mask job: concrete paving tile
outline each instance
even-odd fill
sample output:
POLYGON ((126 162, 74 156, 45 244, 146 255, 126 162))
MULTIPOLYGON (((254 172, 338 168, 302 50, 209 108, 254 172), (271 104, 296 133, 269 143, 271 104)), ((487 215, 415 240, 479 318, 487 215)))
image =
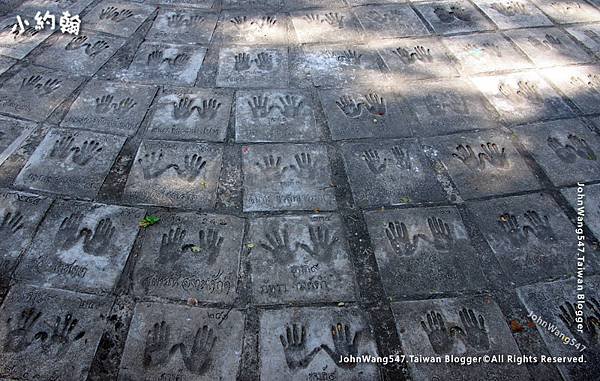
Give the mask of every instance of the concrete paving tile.
POLYGON ((565 67, 548 69, 543 71, 543 75, 547 78, 580 108, 584 113, 589 114, 600 112, 600 67, 591 65, 589 66, 565 67))
POLYGON ((600 185, 596 184, 583 187, 583 206, 579 201, 578 194, 578 187, 568 188, 561 190, 561 192, 575 210, 579 212, 579 207, 584 206, 584 222, 589 229, 598 237, 600 237, 600 185))
POLYGON ((290 15, 299 43, 320 43, 353 42, 360 41, 364 36, 362 27, 355 15, 349 10, 344 8, 336 9, 319 8, 318 9, 294 12, 290 15))
POLYGON ((211 40, 218 18, 218 14, 213 12, 208 12, 196 9, 190 9, 179 7, 175 9, 161 9, 151 28, 146 37, 147 40, 153 41, 179 43, 200 44, 208 44, 211 40))
POLYGON ((130 37, 155 10, 154 6, 132 3, 128 3, 109 1, 103 1, 94 8, 82 18, 82 29, 87 30, 93 30, 124 37, 130 37))
POLYGON ((288 43, 288 34, 287 30, 288 18, 285 14, 279 13, 273 13, 266 10, 261 11, 247 10, 241 11, 227 11, 222 13, 220 17, 217 33, 223 43, 230 44, 261 45, 259 44, 284 45, 288 43))
POLYGON ((27 138, 36 128, 35 124, 11 118, 4 117, 0 117, 0 164, 4 162, 27 138))
POLYGON ((545 26, 553 26, 552 22, 532 3, 528 0, 476 0, 475 3, 500 29, 510 29, 526 27, 545 26))
POLYGON ((23 33, 16 29, 13 33, 13 27, 18 24, 16 16, 10 16, 3 17, 0 21, 0 55, 11 57, 17 59, 22 59, 51 35, 52 31, 49 29, 35 30, 35 20, 25 17, 23 13, 18 15, 22 15, 24 21, 28 21, 31 25, 25 27, 23 33))
POLYGON ((287 86, 289 80, 288 61, 288 52, 286 48, 274 47, 260 47, 235 47, 221 48, 219 54, 219 61, 216 82, 218 87, 239 87, 243 88, 262 87, 272 87, 287 86))
POLYGON ((600 11, 592 5, 582 0, 570 0, 566 1, 548 0, 531 0, 554 21, 561 24, 583 22, 587 22, 600 21, 600 11))
POLYGON ((600 24, 588 24, 584 25, 574 26, 566 29, 566 31, 575 37, 579 41, 595 54, 598 56, 600 53, 600 24))
POLYGON ((353 8, 353 12, 356 14, 364 29, 367 38, 388 38, 429 35, 428 30, 411 7, 407 4, 388 4, 378 6, 372 5, 353 8))
POLYGON ((415 3, 414 5, 418 12, 422 14, 426 21, 429 23, 436 33, 443 34, 449 34, 463 32, 468 32, 489 30, 494 29, 492 25, 470 2, 463 0, 456 1, 439 1, 424 3, 415 3))

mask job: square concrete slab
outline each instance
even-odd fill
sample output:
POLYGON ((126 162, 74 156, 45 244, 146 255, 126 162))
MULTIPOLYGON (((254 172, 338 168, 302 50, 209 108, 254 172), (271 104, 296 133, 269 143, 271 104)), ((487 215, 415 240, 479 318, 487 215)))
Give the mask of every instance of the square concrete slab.
POLYGON ((328 154, 325 146, 317 144, 272 144, 270 145, 256 145, 242 146, 244 181, 244 191, 243 208, 245 212, 258 211, 297 210, 333 210, 337 208, 333 186, 331 182, 331 173, 328 154))
POLYGON ((348 9, 341 8, 337 9, 322 8, 291 13, 291 18, 299 43, 312 43, 323 42, 330 43, 350 41, 354 42, 362 40, 364 33, 359 21, 348 9))
POLYGON ((161 9, 145 39, 152 41, 181 43, 200 44, 209 44, 213 34, 217 21, 218 17, 217 13, 203 11, 195 9, 188 9, 179 7, 175 9, 161 9))
POLYGON ((2 74, 5 72, 17 62, 15 59, 8 57, 4 57, 0 56, 0 74, 2 74))
POLYGON ((278 14, 266 11, 257 11, 252 7, 242 11, 237 11, 223 12, 220 18, 217 33, 221 41, 225 44, 242 44, 251 45, 268 44, 285 46, 288 42, 288 17, 284 14, 278 14))
POLYGON ((521 156, 514 147, 509 137, 496 131, 482 131, 427 139, 425 143, 428 147, 432 159, 440 162, 448 171, 460 194, 465 198, 471 198, 536 189, 540 187, 537 180, 521 156))
POLYGON ((389 69, 392 83, 400 83, 409 80, 456 76, 458 73, 455 68, 456 58, 452 56, 437 38, 428 38, 414 39, 389 40, 384 40, 370 43, 370 47, 378 51, 389 69))
POLYGON ((291 302, 330 302, 351 301, 355 299, 355 284, 352 266, 350 262, 348 246, 340 217, 334 214, 325 213, 316 215, 261 218, 251 220, 249 232, 245 242, 255 245, 249 255, 251 272, 253 301, 256 304, 281 304, 291 302))
POLYGON ((530 72, 525 72, 499 76, 477 77, 470 78, 472 81, 486 97, 506 122, 518 124, 539 120, 572 116, 573 112, 551 86, 536 73, 530 72))
POLYGON ((496 33, 481 33, 483 34, 450 37, 443 40, 444 44, 448 47, 453 56, 457 58, 458 62, 457 66, 462 73, 468 74, 472 74, 488 72, 511 71, 533 67, 532 63, 522 53, 517 51, 514 47, 502 34, 496 33))
POLYGON ((266 8, 271 9, 275 8, 280 8, 284 6, 284 0, 223 0, 222 2, 223 8, 228 9, 237 9, 241 8, 248 9, 261 9, 266 8))
POLYGON ((399 3, 405 3, 409 1, 405 0, 346 0, 347 3, 351 6, 355 6, 373 4, 380 4, 399 3))
POLYGON ((460 0, 456 1, 438 1, 426 3, 417 3, 414 5, 417 10, 425 19, 429 23, 436 33, 443 34, 447 34, 489 30, 493 29, 492 24, 470 3, 465 0, 460 0))
POLYGON ((476 0, 475 3, 500 29, 511 29, 524 27, 545 26, 552 26, 552 22, 536 7, 528 0, 476 0))
POLYGON ((178 7, 183 7, 198 8, 203 9, 212 8, 213 4, 214 4, 215 0, 146 0, 145 3, 148 4, 153 4, 170 5, 178 7))
MULTIPOLYGON (((342 8, 347 6, 347 1, 343 0, 330 0, 326 1, 320 0, 281 0, 281 8, 284 10, 307 9, 323 8, 325 4, 329 8, 333 8, 337 9, 342 8)), ((275 0, 259 0, 259 2, 268 3, 275 0)), ((256 0, 237 0, 243 2, 245 1, 256 2, 256 0)))
POLYGON ((276 142, 299 141, 317 141, 322 139, 322 134, 316 124, 315 115, 315 106, 311 94, 305 91, 287 90, 272 90, 264 91, 237 91, 236 96, 236 141, 243 142, 276 142))
POLYGON ((233 95, 231 91, 215 89, 172 88, 164 91, 156 103, 150 124, 146 133, 146 138, 157 139, 186 140, 225 141, 233 95))
POLYGON ((75 76, 62 72, 35 66, 28 66, 20 71, 15 75, 5 82, 0 90, 0 112, 9 114, 36 121, 43 121, 50 115, 55 108, 81 84, 82 80, 75 76))
POLYGON ((0 284, 5 285, 8 283, 9 277, 18 260, 18 257, 23 253, 30 243, 38 225, 45 214, 50 205, 51 200, 44 197, 26 193, 5 191, 0 191, 0 215, 1 219, 0 228, 0 258, 0 284))
POLYGON ((55 201, 40 227, 31 246, 16 270, 15 277, 27 283, 87 292, 110 292, 115 285, 124 267, 138 232, 138 222, 146 215, 143 209, 74 201, 55 201))
POLYGON ((13 27, 18 24, 17 16, 5 17, 0 21, 0 55, 11 57, 18 59, 22 59, 36 47, 49 37, 52 33, 51 29, 35 30, 35 19, 26 17, 23 13, 19 13, 23 21, 27 21, 31 24, 25 27, 24 31, 17 30, 13 31, 13 27))
POLYGON ((384 74, 381 59, 376 50, 360 45, 348 44, 346 45, 318 45, 304 46, 302 54, 293 70, 303 74, 306 79, 316 87, 323 88, 339 88, 351 85, 380 86, 388 83, 384 74))
POLYGON ((222 87, 280 87, 283 85, 287 86, 289 80, 288 61, 288 53, 287 48, 273 47, 231 47, 229 48, 221 48, 219 54, 218 70, 216 80, 217 86, 222 87))
POLYGON ((134 292, 141 297, 149 295, 183 301, 187 301, 192 298, 201 302, 212 302, 233 303, 236 293, 244 224, 244 220, 235 217, 209 214, 183 213, 160 215, 160 224, 146 232, 141 255, 138 260, 134 276, 134 292))
POLYGON ((417 380, 464 380, 473 379, 522 381, 530 378, 527 368, 513 363, 474 363, 468 366, 462 366, 456 363, 443 363, 445 355, 464 356, 482 356, 505 355, 520 356, 521 354, 512 336, 505 318, 497 304, 489 296, 479 297, 400 302, 392 305, 397 327, 403 346, 403 350, 407 357, 412 356, 440 357, 442 364, 419 361, 407 361, 412 379, 417 380))
POLYGON ((154 87, 111 81, 91 80, 72 105, 66 117, 61 123, 63 127, 90 129, 102 132, 131 136, 135 134, 156 92, 154 87))
POLYGON ((130 381, 143 379, 170 380, 231 380, 236 378, 240 361, 244 331, 244 316, 240 311, 211 308, 192 308, 184 306, 153 303, 140 303, 136 307, 125 346, 118 379, 122 381, 130 381))
POLYGON ((125 37, 130 37, 155 10, 154 6, 131 3, 116 2, 108 1, 103 1, 82 18, 82 22, 83 28, 125 37))
POLYGON ((519 140, 531 154, 536 162, 543 168, 545 173, 555 185, 561 186, 600 179, 600 138, 577 119, 567 119, 525 126, 513 129, 519 140))
POLYGON ((558 23, 568 23, 585 22, 600 21, 600 11, 592 5, 589 4, 583 0, 570 0, 566 1, 546 0, 531 0, 554 21, 558 23))
POLYGON ((92 198, 96 195, 125 141, 125 137, 120 137, 92 132, 52 128, 31 156, 19 174, 15 181, 16 186, 70 195, 85 198, 92 198))
POLYGON ((0 117, 0 165, 25 141, 36 128, 36 124, 10 118, 0 117))
POLYGON ((428 30, 414 11, 408 4, 388 4, 390 5, 372 6, 368 6, 353 8, 365 31, 366 36, 370 38, 387 38, 428 35, 428 30))
MULTIPOLYGON (((25 15, 33 17, 39 12, 43 15, 47 11, 56 16, 60 17, 64 11, 69 11, 73 15, 78 15, 90 4, 95 1, 93 0, 25 0, 22 5, 15 10, 15 13, 21 15, 25 15)), ((58 26, 58 19, 57 24, 58 26)))
POLYGON ((296 381, 325 379, 330 380, 338 379, 350 381, 369 380, 379 380, 380 376, 376 365, 367 363, 344 363, 340 361, 342 356, 357 356, 366 355, 377 356, 377 350, 372 330, 369 325, 367 315, 356 307, 344 308, 333 308, 293 308, 281 310, 270 310, 262 311, 260 321, 259 349, 260 353, 260 377, 264 380, 284 379, 296 381))
POLYGON ((411 112, 405 100, 401 98, 398 91, 388 88, 364 88, 357 87, 338 90, 323 90, 319 92, 333 140, 378 137, 382 138, 397 137, 410 137, 417 123, 415 116, 411 112))
MULTIPOLYGON (((583 187, 583 203, 585 215, 584 216, 584 221, 587 227, 598 237, 600 237, 600 185, 596 184, 597 185, 590 185, 583 187)), ((560 191, 576 211, 582 206, 578 197, 578 188, 568 188, 560 191)))
POLYGON ((58 34, 47 41, 53 43, 39 55, 35 58, 34 63, 43 66, 61 70, 78 75, 90 76, 97 72, 117 51, 126 41, 120 38, 100 34, 92 32, 82 32, 78 36, 74 36, 67 34, 58 34))
POLYGON ((386 294, 392 298, 420 295, 429 297, 431 294, 481 289, 486 287, 486 281, 478 255, 471 243, 459 213, 454 207, 438 207, 434 208, 405 209, 390 211, 374 211, 365 213, 371 239, 375 246, 375 254, 386 294))
POLYGON ((597 66, 588 66, 566 67, 548 69, 543 71, 543 75, 547 78, 566 95, 586 114, 600 113, 600 68, 597 66))
POLYGON ((196 79, 207 50, 208 49, 189 45, 179 45, 162 43, 144 42, 140 46, 128 69, 124 70, 120 75, 123 79, 143 82, 152 84, 177 85, 187 85, 192 86, 196 79))
POLYGON ((556 28, 537 28, 535 29, 524 29, 506 32, 506 35, 512 39, 527 55, 538 67, 543 67, 569 64, 574 63, 583 63, 591 61, 591 57, 581 48, 575 43, 569 35, 556 28))
POLYGON ((495 127, 499 125, 495 117, 495 112, 480 92, 465 78, 461 78, 448 81, 425 81, 415 82, 405 87, 403 94, 416 115, 420 123, 414 129, 416 135, 427 136, 442 135, 459 131, 478 129, 486 129, 495 127))
POLYGON ((425 202, 446 201, 446 196, 435 175, 419 144, 416 140, 388 140, 384 142, 372 143, 342 143, 342 151, 355 203, 361 208, 389 205, 395 205, 425 202))
POLYGON ((197 143, 177 142, 154 140, 145 140, 141 145, 138 151, 125 188, 124 198, 133 202, 145 204, 182 207, 193 209, 205 209, 214 207, 216 199, 216 191, 221 170, 222 150, 221 145, 197 143))
MULTIPOLYGON (((520 285, 533 283, 537 281, 574 273, 576 268, 575 253, 572 243, 576 239, 574 227, 549 195, 542 193, 533 194, 468 203, 469 208, 475 216, 477 225, 492 249, 501 266, 503 272, 515 283, 520 285)), ((595 261, 590 258, 586 268, 590 269, 595 261)))
POLYGON ((26 286, 15 286, 10 291, 0 310, 0 339, 4 344, 4 350, 0 352, 0 374, 11 378, 33 380, 86 380, 105 325, 106 318, 112 303, 112 298, 66 291, 26 286), (30 367, 26 364, 37 364, 30 367))
MULTIPOLYGON (((586 276, 585 281, 585 291, 578 291, 578 285, 574 279, 545 283, 522 287, 516 290, 520 299, 527 309, 531 319, 535 325, 545 344, 552 356, 584 356, 585 363, 556 364, 563 378, 568 381, 584 381, 589 379, 600 372, 600 367, 598 361, 600 357, 600 344, 596 332, 595 321, 600 318, 600 305, 598 301, 598 295, 600 291, 600 276, 586 276), (585 303, 576 304, 579 295, 586 295, 585 303)), ((573 259, 573 269, 576 263, 573 259)))
POLYGON ((570 28, 566 28, 567 32, 574 36, 578 40, 590 50, 597 56, 600 54, 600 24, 586 24, 588 25, 575 26, 570 28))

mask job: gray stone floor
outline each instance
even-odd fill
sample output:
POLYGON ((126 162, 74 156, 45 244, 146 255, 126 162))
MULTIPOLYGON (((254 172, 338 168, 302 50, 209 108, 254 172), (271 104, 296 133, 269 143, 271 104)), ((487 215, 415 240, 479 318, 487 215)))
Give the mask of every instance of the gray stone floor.
POLYGON ((600 0, 122 0, 13 0, 0 2, 0 380, 307 380, 600 380, 600 55, 600 0), (585 364, 509 363, 462 365, 413 362, 382 364, 345 364, 340 355, 577 356, 580 350, 563 342, 530 313, 587 347, 585 364), (81 37, 30 29, 21 35, 10 32, 17 15, 30 18, 47 10, 58 15, 66 9, 83 17, 81 37), (582 331, 577 329, 577 183, 585 183, 585 296, 582 331), (161 219, 156 224, 139 225, 151 216, 161 219))

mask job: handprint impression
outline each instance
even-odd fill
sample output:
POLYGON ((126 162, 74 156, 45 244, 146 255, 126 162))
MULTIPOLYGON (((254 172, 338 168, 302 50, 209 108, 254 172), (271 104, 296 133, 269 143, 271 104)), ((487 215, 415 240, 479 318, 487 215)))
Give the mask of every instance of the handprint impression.
POLYGON ((505 148, 500 147, 494 143, 488 142, 480 145, 482 153, 481 151, 477 156, 469 144, 465 145, 461 144, 456 147, 457 152, 452 153, 452 157, 456 158, 472 170, 479 171, 486 169, 486 163, 497 169, 506 169, 510 168, 510 163, 506 155, 505 148))
POLYGON ((421 327, 428 337, 433 350, 437 354, 449 354, 454 348, 459 340, 472 349, 479 351, 487 351, 490 347, 489 334, 482 315, 477 316, 472 309, 462 308, 459 312, 462 327, 459 325, 449 325, 444 317, 441 313, 433 311, 427 313, 425 318, 420 321, 421 327))
POLYGON ((76 139, 72 136, 63 136, 56 140, 48 155, 51 158, 65 162, 69 157, 71 162, 80 166, 85 166, 103 150, 103 146, 100 142, 93 140, 85 140, 82 144, 74 145, 76 139))

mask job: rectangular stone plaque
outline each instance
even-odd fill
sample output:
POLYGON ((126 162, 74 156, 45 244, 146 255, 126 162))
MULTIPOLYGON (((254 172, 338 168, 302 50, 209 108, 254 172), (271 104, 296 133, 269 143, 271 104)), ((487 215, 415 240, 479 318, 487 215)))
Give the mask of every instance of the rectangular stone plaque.
POLYGON ((220 49, 216 82, 218 87, 276 87, 287 86, 289 80, 288 61, 288 53, 287 48, 273 47, 229 47, 220 49))
POLYGON ((414 82, 405 87, 403 93, 420 122, 414 128, 416 135, 423 136, 443 135, 459 131, 478 129, 487 129, 497 127, 498 123, 495 111, 479 91, 465 78, 443 81, 426 81, 414 82))
POLYGON ((566 95, 586 114, 600 113, 600 67, 590 65, 588 66, 566 67, 547 69, 541 73, 547 78, 566 95))
POLYGON ((353 9, 359 20, 366 30, 366 37, 387 38, 415 36, 428 35, 428 30, 412 8, 407 4, 387 4, 389 5, 357 7, 353 9))
POLYGON ((456 59, 457 57, 459 71, 466 74, 471 74, 488 72, 511 71, 529 68, 533 66, 523 53, 517 51, 514 47, 502 34, 496 33, 481 33, 483 34, 448 37, 444 39, 444 43, 456 59))
POLYGON ((507 380, 514 381, 529 380, 530 376, 525 366, 507 362, 507 356, 521 356, 520 351, 512 336, 501 310, 490 296, 479 297, 442 299, 403 302, 391 304, 397 327, 403 346, 403 351, 407 356, 412 380, 507 380), (474 363, 467 366, 443 361, 449 355, 461 357, 475 356, 479 357, 504 355, 505 362, 495 363, 474 363), (418 362, 419 356, 430 357, 439 357, 441 363, 418 362), (409 356, 417 356, 412 362, 409 356))
POLYGON ((177 45, 164 43, 144 42, 140 46, 128 69, 120 73, 120 77, 124 79, 153 84, 178 85, 193 85, 196 79, 204 58, 207 49, 189 45, 177 45))
POLYGON ((355 203, 362 208, 386 205, 395 205, 426 202, 446 201, 446 196, 421 148, 416 140, 406 139, 404 140, 388 140, 384 142, 372 143, 342 143, 342 150, 355 203))
POLYGON ((476 0, 475 3, 500 29, 510 29, 526 27, 543 26, 552 26, 552 22, 536 7, 528 0, 476 0))
POLYGON ((82 128, 123 135, 131 135, 135 134, 149 107, 156 90, 149 86, 97 80, 91 80, 72 105, 61 126, 73 128, 82 128))
POLYGON ((93 9, 82 18, 82 22, 83 28, 125 37, 130 37, 155 10, 154 6, 123 2, 102 1, 93 9))
POLYGON ((506 32, 506 35, 512 39, 527 55, 538 67, 542 67, 590 62, 591 58, 586 52, 575 43, 569 35, 556 28, 537 28, 533 29, 523 29, 506 32))
POLYGON ((192 308, 184 306, 153 303, 141 303, 136 306, 133 319, 128 333, 118 378, 120 381, 149 380, 234 380, 238 372, 244 333, 244 317, 241 311, 210 308, 192 308))
MULTIPOLYGON (((65 11, 69 11, 73 15, 77 15, 95 0, 25 0, 22 5, 15 10, 15 13, 21 15, 27 15, 33 18, 39 11, 43 16, 46 11, 59 17, 65 11)), ((57 28, 59 21, 57 18, 57 28)), ((35 25, 35 20, 34 22, 30 25, 35 25)))
POLYGON ((260 319, 260 376, 262 380, 270 380, 281 379, 297 381, 310 380, 343 380, 348 381, 379 380, 380 376, 376 365, 367 363, 340 363, 340 357, 351 355, 358 356, 365 355, 378 356, 374 336, 365 313, 356 307, 342 308, 322 307, 324 308, 292 308, 280 310, 263 310, 260 319))
POLYGON ((285 46, 288 42, 288 27, 289 21, 285 14, 278 14, 266 11, 255 11, 253 7, 242 11, 237 11, 223 12, 220 19, 217 33, 224 44, 238 44, 253 45, 268 44, 285 46))
POLYGON ((472 81, 486 97, 499 113, 503 119, 509 123, 520 124, 545 119, 552 119, 574 115, 571 110, 558 94, 544 79, 534 72, 524 72, 499 76, 473 77, 472 81))
POLYGON ((514 132, 518 135, 519 139, 555 185, 561 186, 600 179, 600 140, 597 135, 579 121, 575 119, 566 119, 514 128, 514 132))
POLYGON ((81 32, 77 37, 69 34, 59 34, 49 40, 53 43, 47 48, 34 60, 35 64, 61 70, 78 75, 90 76, 97 72, 117 51, 126 41, 120 38, 104 35, 92 32, 81 32))
POLYGON ((36 124, 14 119, 0 116, 0 165, 25 141, 36 128, 36 124))
POLYGON ((316 124, 313 99, 311 94, 305 91, 289 90, 258 90, 254 91, 238 91, 236 95, 236 112, 235 116, 236 134, 236 141, 243 142, 275 142, 298 141, 316 141, 322 139, 322 134, 316 124))
POLYGON ((291 13, 291 19, 299 42, 303 44, 306 43, 331 43, 349 41, 355 42, 363 39, 363 30, 358 20, 349 10, 341 8, 335 9, 320 8, 318 9, 305 10, 291 13))
POLYGON ((5 82, 0 90, 0 112, 9 114, 36 121, 43 121, 50 115, 55 108, 81 84, 81 79, 72 75, 62 72, 36 66, 28 66, 20 71, 15 75, 5 82))
POLYGON ((0 353, 0 377, 33 380, 86 380, 97 348, 103 333, 104 323, 112 303, 112 298, 53 289, 49 289, 27 286, 14 286, 9 293, 0 310, 0 340, 3 344, 3 349, 0 353))
POLYGON ((258 304, 280 304, 290 302, 331 302, 350 301, 355 299, 355 285, 352 267, 349 257, 349 251, 340 217, 334 214, 325 213, 316 215, 262 218, 252 219, 246 241, 252 243, 254 247, 249 255, 251 269, 253 301, 258 304))
POLYGON ((335 198, 334 189, 331 183, 331 172, 326 146, 315 144, 273 144, 271 145, 256 145, 242 146, 244 181, 244 193, 243 208, 245 212, 256 211, 297 210, 333 210, 337 207, 335 198))
POLYGON ((532 0, 537 6, 556 22, 561 24, 566 23, 587 22, 600 21, 600 11, 583 0, 570 0, 566 1, 546 0, 532 0))
POLYGON ((564 189, 561 192, 575 210, 579 212, 579 207, 584 206, 584 221, 587 227, 598 237, 600 237, 600 185, 596 184, 597 185, 588 185, 583 188, 582 196, 581 197, 577 187, 564 189), (583 203, 582 205, 581 198, 583 198, 583 203))
POLYGON ((31 241, 37 227, 50 205, 51 200, 46 198, 26 193, 6 191, 0 191, 0 216, 1 220, 0 227, 0 284, 4 285, 8 283, 9 277, 18 260, 18 258, 25 250, 31 241))
POLYGON ((147 231, 142 248, 142 254, 137 261, 134 279, 134 289, 136 294, 142 297, 150 295, 186 301, 192 298, 202 302, 214 302, 233 303, 236 293, 238 272, 244 227, 244 220, 235 217, 209 214, 180 213, 174 214, 160 215, 160 224, 147 231))
POLYGON ((138 223, 144 216, 144 210, 134 208, 75 201, 56 201, 45 218, 30 248, 15 272, 15 277, 28 283, 87 292, 99 291, 110 292, 116 284, 126 262, 138 232, 138 223))
POLYGON ((124 194, 125 199, 138 203, 196 209, 205 209, 214 207, 216 199, 216 192, 221 169, 222 146, 213 144, 149 140, 145 140, 140 146, 128 178, 124 194))
POLYGON ((146 137, 153 139, 191 140, 218 141, 224 141, 227 132, 233 95, 231 91, 216 89, 173 88, 165 90, 158 99, 155 106, 150 124, 146 133, 146 137))
POLYGON ((30 25, 28 26, 24 25, 25 29, 22 33, 19 28, 13 32, 13 27, 19 24, 16 15, 4 17, 0 22, 0 55, 2 55, 18 59, 22 59, 36 47, 49 37, 52 32, 51 29, 35 30, 35 21, 31 18, 26 17, 23 13, 18 13, 22 18, 23 22, 28 21, 30 25))
POLYGON ((536 189, 540 187, 539 183, 521 156, 514 147, 509 137, 496 131, 483 131, 432 138, 428 138, 425 142, 431 159, 440 162, 445 167, 461 195, 465 198, 471 198, 536 189))
POLYGON ((597 56, 600 54, 600 24, 586 24, 588 25, 575 26, 570 28, 566 28, 567 31, 590 50, 597 56))
POLYGON ((147 40, 165 42, 203 44, 209 44, 219 16, 215 13, 192 9, 180 8, 173 9, 161 9, 151 28, 146 37, 147 40))
POLYGON ((460 0, 454 1, 437 1, 426 3, 419 3, 415 4, 415 8, 425 19, 429 23, 436 33, 443 34, 447 34, 489 30, 493 29, 492 24, 470 3, 465 0, 460 0))
POLYGON ((375 254, 387 296, 402 297, 419 295, 428 297, 432 294, 439 293, 483 289, 487 284, 477 252, 472 246, 459 213, 454 207, 437 207, 433 208, 406 209, 390 211, 374 211, 365 213, 371 239, 375 246, 375 254))
POLYGON ((125 141, 125 137, 120 137, 92 132, 53 128, 48 133, 29 159, 15 181, 15 185, 37 190, 41 190, 87 198, 93 198, 97 193, 125 141))
POLYGON ((333 140, 342 140, 350 138, 366 138, 377 137, 381 138, 400 137, 408 137, 412 135, 412 129, 416 127, 417 122, 416 118, 411 112, 405 100, 400 96, 399 92, 391 88, 377 88, 357 87, 337 90, 323 90, 319 92, 333 140))
MULTIPOLYGON (((475 217, 478 226, 493 251, 501 266, 502 270, 513 282, 521 285, 533 283, 537 281, 574 273, 576 268, 575 259, 569 261, 576 253, 576 243, 575 228, 550 196, 542 193, 520 196, 516 196, 485 201, 472 202, 468 204, 475 217)), ((596 267, 590 257, 587 268, 596 267)))
MULTIPOLYGON (((600 276, 586 276, 583 290, 579 290, 575 279, 564 280, 521 287, 517 291, 520 298, 549 351, 551 356, 561 356, 575 357, 584 356, 585 363, 562 363, 556 364, 564 380, 571 381, 584 381, 593 379, 600 371, 600 343, 597 333, 598 329, 595 322, 600 318, 600 276), (585 294, 585 303, 580 304, 580 309, 576 303, 578 295, 585 294), (570 340, 566 344, 563 340, 570 340)), ((574 269, 576 262, 571 262, 574 269)))

